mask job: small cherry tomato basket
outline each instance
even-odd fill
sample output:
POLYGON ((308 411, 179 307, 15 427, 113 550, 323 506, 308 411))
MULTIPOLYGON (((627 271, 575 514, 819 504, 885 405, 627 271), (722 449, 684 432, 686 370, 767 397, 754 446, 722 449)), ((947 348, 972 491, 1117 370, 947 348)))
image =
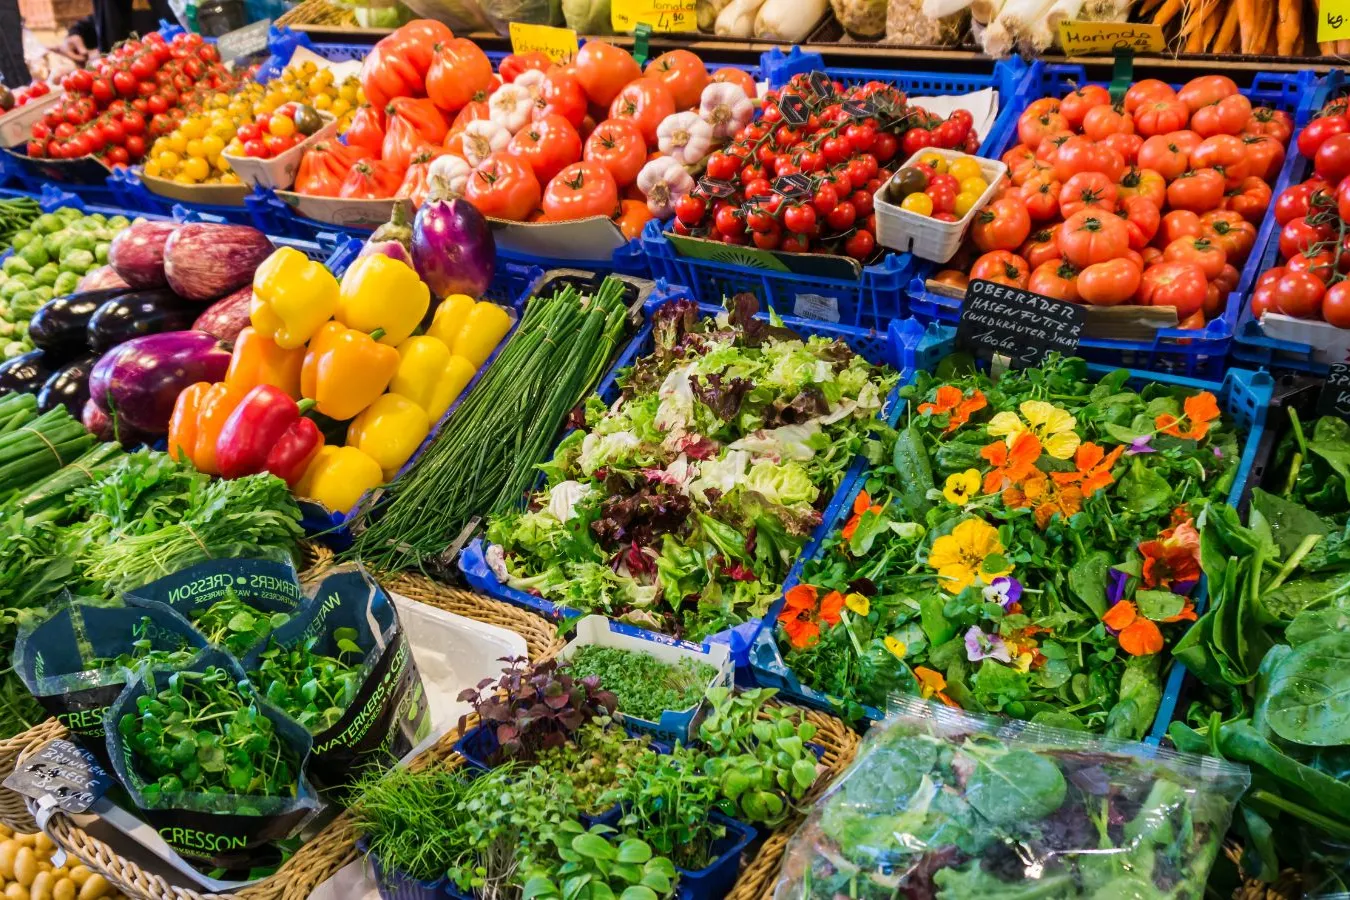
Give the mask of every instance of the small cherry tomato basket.
POLYGON ((918 257, 935 262, 947 262, 957 253, 976 214, 995 197, 1007 176, 1007 167, 1004 163, 945 148, 922 148, 907 160, 902 168, 914 166, 922 156, 938 155, 949 161, 968 156, 976 161, 988 186, 969 211, 957 221, 947 222, 904 209, 900 205, 901 198, 896 187, 899 171, 879 187, 874 197, 877 242, 883 246, 900 251, 907 251, 918 257))
POLYGON ((318 114, 324 123, 322 127, 289 149, 271 158, 255 158, 227 153, 221 154, 244 185, 278 189, 289 189, 294 183, 302 156, 311 147, 323 140, 333 140, 337 134, 337 119, 328 113, 319 110, 318 114))

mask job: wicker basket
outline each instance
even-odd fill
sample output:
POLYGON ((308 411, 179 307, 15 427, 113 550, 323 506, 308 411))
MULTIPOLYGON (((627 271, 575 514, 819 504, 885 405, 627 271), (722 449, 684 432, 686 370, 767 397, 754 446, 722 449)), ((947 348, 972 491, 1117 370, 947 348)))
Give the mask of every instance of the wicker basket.
MULTIPOLYGON (((565 645, 554 625, 532 613, 482 596, 445 586, 420 576, 402 575, 380 581, 392 592, 468 618, 509 629, 525 639, 531 661, 541 661, 554 655, 565 645)), ((317 886, 356 858, 355 833, 348 818, 342 814, 267 879, 227 896, 241 900, 305 900, 317 886)), ((54 815, 48 824, 49 832, 59 845, 130 897, 151 900, 210 900, 220 895, 201 893, 172 884, 118 854, 113 848, 82 830, 64 815, 54 815)), ((0 756, 0 780, 21 760, 66 730, 51 720, 10 741, 23 748, 0 756)), ((460 735, 453 729, 411 764, 417 768, 454 756, 453 747, 460 735)), ((332 563, 332 554, 307 546, 307 578, 332 563)), ((17 826, 29 831, 37 828, 29 816, 26 823, 17 826)), ((0 797, 0 817, 9 815, 4 799, 0 797)))
POLYGON ((1303 895, 1300 875, 1296 871, 1289 869, 1283 870, 1274 882, 1269 883, 1248 876, 1241 868, 1242 849, 1241 845, 1230 841, 1224 844, 1223 852, 1233 864, 1238 867, 1241 883, 1234 893, 1234 900, 1295 900, 1303 895))

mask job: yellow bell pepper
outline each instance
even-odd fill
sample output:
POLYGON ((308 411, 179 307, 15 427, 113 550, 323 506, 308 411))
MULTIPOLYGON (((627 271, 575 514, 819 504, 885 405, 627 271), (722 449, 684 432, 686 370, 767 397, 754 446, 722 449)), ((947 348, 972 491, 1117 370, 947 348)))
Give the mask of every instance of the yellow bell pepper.
POLYGON ((294 248, 282 247, 274 252, 255 272, 250 317, 253 326, 262 336, 272 339, 280 349, 290 350, 302 347, 311 337, 337 311, 339 300, 339 284, 324 265, 310 260, 294 248))
POLYGON ((426 335, 410 338, 398 346, 400 361, 398 369, 389 386, 390 393, 403 395, 422 408, 433 423, 439 421, 478 370, 469 361, 452 355, 449 348, 442 340, 426 335))
POLYGON ((388 393, 381 396, 352 421, 347 431, 347 446, 357 448, 375 460, 382 468, 386 479, 391 479, 416 450, 429 433, 431 422, 425 410, 411 400, 397 393, 388 393))
POLYGON ((236 339, 225 382, 235 388, 244 391, 263 384, 276 386, 294 399, 300 399, 301 370, 305 355, 305 348, 282 349, 273 340, 262 335, 253 327, 244 327, 236 339))
POLYGON ((372 403, 384 392, 399 365, 398 349, 377 342, 379 331, 373 335, 347 328, 336 322, 323 327, 312 342, 306 355, 301 374, 301 389, 304 397, 314 399, 319 412, 334 419, 346 420, 354 417, 372 403))
POLYGON ((378 329, 385 331, 379 342, 395 347, 406 340, 420 324, 430 305, 430 290, 411 266, 381 254, 374 254, 358 259, 348 270, 341 281, 340 298, 336 318, 357 331, 372 332, 378 329))
POLYGON ((437 306, 431 325, 427 329, 427 334, 443 341, 447 347, 452 346, 475 304, 474 299, 464 294, 451 294, 437 306))
POLYGON ((452 353, 468 360, 477 368, 483 365, 512 326, 514 320, 505 309, 493 303, 485 301, 475 304, 467 316, 463 326, 450 347, 452 353))
POLYGON ((295 495, 320 502, 330 510, 344 514, 348 514, 365 493, 383 483, 383 473, 377 462, 356 448, 326 445, 318 451, 295 488, 295 495))

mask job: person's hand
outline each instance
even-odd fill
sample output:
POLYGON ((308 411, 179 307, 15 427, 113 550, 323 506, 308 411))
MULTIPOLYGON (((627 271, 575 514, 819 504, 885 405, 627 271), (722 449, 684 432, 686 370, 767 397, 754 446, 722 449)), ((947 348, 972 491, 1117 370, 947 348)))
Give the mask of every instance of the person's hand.
POLYGON ((79 34, 72 34, 67 35, 62 46, 63 53, 78 62, 83 62, 89 58, 89 51, 82 38, 79 34))

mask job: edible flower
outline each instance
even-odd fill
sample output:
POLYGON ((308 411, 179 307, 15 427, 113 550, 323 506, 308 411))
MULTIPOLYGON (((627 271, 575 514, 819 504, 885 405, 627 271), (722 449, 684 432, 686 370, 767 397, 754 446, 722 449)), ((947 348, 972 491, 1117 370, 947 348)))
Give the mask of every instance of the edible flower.
POLYGON ((1153 453, 1158 452, 1151 446, 1152 434, 1148 434, 1136 438, 1132 441, 1128 450, 1126 450, 1126 454, 1131 456, 1136 455, 1153 453))
POLYGON ((878 515, 884 511, 882 506, 872 504, 870 496, 866 490, 861 490, 855 498, 852 509, 853 514, 841 530, 842 537, 846 540, 850 540, 859 527, 863 514, 869 511, 878 515))
POLYGON ((991 583, 983 588, 983 597, 986 602, 996 603, 1006 610, 1019 601, 1022 593, 1022 585, 1017 579, 1009 576, 1001 576, 993 579, 991 583))
POLYGON ((845 596, 838 591, 832 591, 820 600, 817 610, 818 588, 808 584, 796 584, 784 594, 784 607, 778 616, 793 648, 801 649, 814 643, 819 637, 820 627, 817 621, 836 626, 841 620, 840 610, 845 606, 845 596))
POLYGON ((837 625, 840 621, 840 611, 845 603, 845 596, 837 590, 829 592, 820 604, 819 619, 831 625, 837 625))
POLYGON ((886 649, 898 659, 903 660, 907 652, 907 647, 906 643, 895 637, 889 635, 884 638, 883 643, 886 649))
POLYGON ((977 626, 972 626, 966 633, 964 639, 968 660, 974 662, 990 658, 1006 663, 1012 663, 1012 657, 1006 644, 997 634, 987 634, 977 626))
POLYGON ((977 494, 980 489, 982 479, 980 473, 977 469, 971 468, 963 472, 950 474, 946 479, 943 492, 945 498, 954 505, 964 505, 977 494))
POLYGON ((1164 644, 1162 633, 1155 622, 1139 615, 1136 605, 1131 601, 1121 601, 1110 608, 1101 620, 1115 633, 1122 649, 1127 653, 1134 656, 1145 656, 1160 652, 1164 644))
POLYGON ((980 518, 968 518, 957 524, 951 533, 938 537, 934 542, 928 558, 928 565, 937 570, 943 588, 953 594, 959 593, 982 576, 1003 576, 1012 572, 1013 566, 1002 556, 1004 549, 995 528, 980 518))
POLYGON ((1073 456, 1081 440, 1075 430, 1076 420, 1074 416, 1063 409, 1044 401, 1030 400, 1019 404, 1020 417, 1015 413, 1006 411, 996 414, 989 423, 990 435, 1005 437, 1010 449, 1019 435, 1029 432, 1038 438, 1046 453, 1057 459, 1067 459, 1073 456))
POLYGON ((1076 472, 1052 472, 1052 479, 1060 486, 1077 485, 1083 497, 1089 497, 1095 492, 1112 484, 1114 480, 1111 470, 1124 451, 1123 445, 1115 448, 1110 454, 1106 454, 1101 446, 1094 443, 1080 445, 1075 456, 1076 472))
POLYGON ((970 397, 965 397, 960 389, 950 385, 943 385, 937 389, 934 402, 926 402, 919 405, 918 410, 920 414, 948 415, 948 423, 943 433, 951 433, 967 423, 971 415, 987 405, 987 400, 981 391, 975 390, 970 397))
POLYGON ((1143 558, 1141 574, 1145 588, 1170 588, 1177 584, 1197 580, 1200 575, 1200 536, 1190 518, 1162 532, 1158 539, 1140 542, 1139 550, 1143 558))
POLYGON ((1041 454, 1042 448, 1039 438, 1024 430, 1006 445, 1001 441, 987 445, 981 449, 980 456, 994 468, 985 474, 983 488, 986 494, 997 492, 1022 481, 1036 471, 1035 464, 1041 454))
POLYGON ((1039 528, 1045 529, 1056 514, 1062 515, 1066 520, 1082 510, 1083 494, 1075 485, 1061 486, 1047 478, 1044 473, 1036 470, 1019 485, 1005 490, 1002 495, 1005 505, 1011 508, 1034 508, 1034 520, 1039 528))
POLYGON ((1215 397, 1211 392, 1205 391, 1186 398, 1183 405, 1183 415, 1180 419, 1170 414, 1160 414, 1155 419, 1155 427, 1163 433, 1180 438, 1198 441, 1208 433, 1211 423, 1220 417, 1220 411, 1215 397), (1182 428, 1182 422, 1187 423, 1188 427, 1182 428))
POLYGON ((948 682, 941 673, 923 666, 917 666, 914 670, 914 674, 920 685, 921 697, 926 700, 935 697, 949 707, 958 708, 960 707, 948 696, 944 692, 948 682))

